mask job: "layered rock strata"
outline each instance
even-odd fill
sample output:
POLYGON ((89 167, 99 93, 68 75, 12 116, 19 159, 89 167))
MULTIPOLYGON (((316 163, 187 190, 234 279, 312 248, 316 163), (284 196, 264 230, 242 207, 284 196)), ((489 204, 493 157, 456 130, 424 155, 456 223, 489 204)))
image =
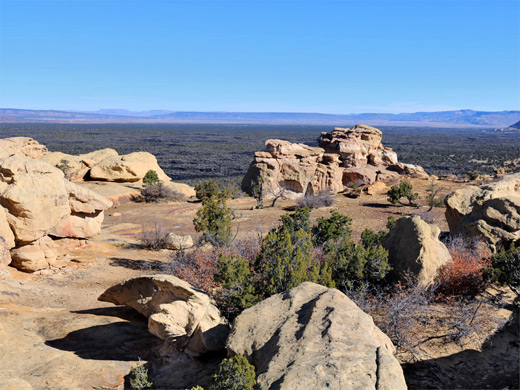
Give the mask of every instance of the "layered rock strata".
POLYGON ((382 145, 382 131, 366 125, 357 125, 352 128, 336 128, 330 133, 323 132, 318 139, 318 147, 311 147, 286 141, 270 139, 266 141, 266 151, 255 153, 255 157, 242 183, 242 189, 250 194, 260 190, 265 197, 271 197, 283 191, 286 197, 295 197, 323 192, 336 193, 342 191, 346 186, 371 184, 377 181, 388 182, 398 181, 400 175, 422 178, 429 178, 421 167, 409 164, 399 163, 395 151, 382 145))

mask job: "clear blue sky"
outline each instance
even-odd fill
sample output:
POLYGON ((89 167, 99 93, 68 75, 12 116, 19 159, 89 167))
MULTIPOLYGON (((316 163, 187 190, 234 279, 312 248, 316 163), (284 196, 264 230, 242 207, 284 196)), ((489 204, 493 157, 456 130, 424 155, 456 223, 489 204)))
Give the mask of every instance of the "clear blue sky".
POLYGON ((0 1, 0 107, 45 109, 95 110, 103 108, 190 110, 205 111, 277 111, 343 113, 366 112, 409 112, 467 108, 483 110, 520 109, 520 1, 285 1, 79 1, 0 1))

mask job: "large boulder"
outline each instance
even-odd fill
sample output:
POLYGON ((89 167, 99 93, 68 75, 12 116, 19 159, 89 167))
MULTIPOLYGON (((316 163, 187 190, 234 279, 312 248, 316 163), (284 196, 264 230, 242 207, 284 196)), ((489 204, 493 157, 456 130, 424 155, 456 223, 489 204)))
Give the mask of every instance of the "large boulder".
POLYGON ((256 367, 258 389, 275 389, 285 390, 308 389, 406 389, 406 384, 400 364, 394 356, 395 349, 390 339, 376 327, 371 317, 362 311, 348 298, 338 290, 326 288, 310 282, 306 282, 285 293, 275 295, 241 313, 236 319, 227 343, 227 348, 230 355, 243 354, 256 367))
POLYGON ((108 289, 98 298, 99 300, 132 307, 148 319, 148 328, 151 333, 164 340, 171 346, 192 356, 198 356, 213 351, 223 350, 229 330, 226 322, 208 294, 194 288, 186 282, 171 275, 154 275, 138 277, 127 280, 108 289))
POLYGON ((395 225, 390 231, 383 241, 383 246, 389 251, 389 262, 392 268, 389 276, 395 280, 401 280, 407 273, 416 278, 419 285, 425 287, 430 286, 436 278, 441 267, 451 261, 451 256, 445 245, 438 239, 440 232, 439 228, 424 221, 418 216, 400 218, 395 225))
POLYGON ((520 240, 520 173, 503 176, 501 181, 481 185, 480 187, 470 186, 456 191, 447 196, 445 200, 446 208, 446 218, 452 235, 462 235, 482 240, 494 252, 498 246, 516 242, 520 240))
POLYGON ((94 180, 112 181, 119 182, 135 182, 143 179, 146 173, 150 170, 157 172, 160 181, 166 182, 171 180, 158 165, 156 158, 152 154, 145 152, 135 152, 121 156, 114 156, 108 157, 93 166, 90 171, 90 178, 94 180))
POLYGON ((67 154, 60 152, 52 152, 42 156, 41 160, 42 160, 60 169, 64 174, 67 179, 75 181, 79 181, 83 180, 83 179, 90 169, 84 162, 80 156, 76 156, 67 154))
POLYGON ((29 243, 43 237, 54 226, 70 213, 68 194, 63 173, 58 169, 45 162, 29 158, 12 157, 0 160, 0 203, 8 212, 7 219, 18 243, 29 243))
POLYGON ((27 245, 24 245, 11 250, 12 265, 18 269, 25 272, 33 272, 47 268, 55 264, 57 257, 57 248, 52 239, 47 236, 45 236, 27 245))
POLYGON ((28 137, 11 137, 13 138, 0 139, 0 158, 5 158, 13 156, 22 157, 26 157, 31 158, 38 159, 47 153, 47 148, 39 143, 33 139, 28 137))
MULTIPOLYGON (((42 160, 12 156, 0 160, 0 234, 3 238, 2 245, 3 249, 11 249, 12 265, 23 271, 33 272, 54 264, 56 260, 56 251, 53 243, 49 236, 62 237, 89 238, 99 234, 104 216, 103 211, 109 208, 112 204, 109 200, 87 189, 72 183, 65 179, 62 171, 42 160)), ((10 261, 6 255, 2 255, 2 262, 10 261)))

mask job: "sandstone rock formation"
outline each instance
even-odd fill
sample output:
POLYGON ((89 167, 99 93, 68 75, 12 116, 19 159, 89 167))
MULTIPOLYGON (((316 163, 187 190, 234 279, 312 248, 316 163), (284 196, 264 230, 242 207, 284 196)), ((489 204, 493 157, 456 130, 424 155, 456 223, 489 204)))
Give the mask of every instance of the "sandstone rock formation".
POLYGON ((198 356, 211 351, 218 351, 224 349, 229 330, 227 323, 211 300, 210 296, 203 292, 195 289, 186 282, 171 275, 154 275, 132 278, 108 289, 97 299, 119 305, 130 306, 148 318, 148 328, 151 333, 164 340, 171 346, 192 356, 198 356))
POLYGON ((520 173, 509 175, 505 175, 500 181, 488 184, 484 184, 479 187, 471 186, 455 191, 445 198, 446 210, 445 215, 452 235, 460 234, 470 237, 476 237, 484 241, 492 251, 496 251, 497 245, 520 241, 520 173))
POLYGON ((145 152, 136 152, 121 156, 113 156, 105 158, 90 169, 90 178, 94 180, 98 180, 122 182, 133 182, 141 180, 149 170, 153 170, 157 172, 159 179, 164 182, 171 180, 158 165, 156 158, 152 154, 145 152))
POLYGON ((342 190, 342 172, 339 166, 339 160, 332 155, 325 156, 323 149, 310 147, 302 144, 293 144, 287 141, 277 140, 266 140, 267 152, 255 152, 255 159, 243 180, 242 186, 245 191, 251 193, 255 184, 260 180, 262 184, 262 191, 266 197, 273 197, 282 189, 286 191, 286 196, 299 196, 307 193, 316 194, 326 189, 335 193, 342 190))
POLYGON ((26 245, 11 250, 12 264, 13 266, 22 271, 29 272, 33 272, 47 268, 56 263, 57 255, 56 246, 50 237, 44 236, 26 245))
POLYGON ((356 125, 352 129, 336 128, 330 133, 323 132, 318 139, 319 148, 277 140, 266 140, 266 152, 255 152, 255 159, 251 165, 242 183, 243 190, 251 194, 255 191, 255 185, 262 183, 262 192, 267 198, 282 190, 286 190, 286 195, 299 196, 324 192, 336 193, 342 191, 348 185, 360 185, 371 184, 377 181, 390 182, 398 180, 400 174, 421 178, 428 178, 426 172, 420 167, 414 165, 399 163, 396 153, 381 144, 382 134, 380 130, 366 125, 356 125))
POLYGON ((99 233, 103 216, 103 211, 111 206, 111 202, 89 190, 67 181, 60 170, 41 160, 11 156, 0 161, 0 233, 8 243, 8 247, 13 248, 13 236, 16 248, 11 251, 13 265, 22 270, 31 272, 47 267, 55 262, 56 256, 54 245, 48 236, 63 237, 89 238, 99 233), (8 228, 2 221, 7 221, 8 228))
POLYGON ((395 280, 401 280, 405 272, 417 278, 417 282, 423 287, 427 287, 433 283, 438 274, 440 268, 451 260, 451 256, 447 248, 438 238, 440 230, 437 226, 431 225, 422 220, 419 216, 400 218, 385 238, 382 245, 389 251, 389 262, 393 269, 389 276, 395 280))
POLYGON ((407 389, 401 367, 394 355, 395 349, 390 339, 375 326, 371 317, 363 312, 339 290, 329 289, 310 282, 306 282, 285 293, 274 295, 237 316, 226 346, 230 355, 244 354, 256 369, 258 389, 279 389, 283 390, 310 389, 407 389))
POLYGON ((27 157, 37 159, 41 158, 45 154, 47 153, 47 148, 39 143, 33 139, 28 137, 11 137, 13 138, 0 139, 0 158, 6 158, 12 156, 23 157, 27 157))

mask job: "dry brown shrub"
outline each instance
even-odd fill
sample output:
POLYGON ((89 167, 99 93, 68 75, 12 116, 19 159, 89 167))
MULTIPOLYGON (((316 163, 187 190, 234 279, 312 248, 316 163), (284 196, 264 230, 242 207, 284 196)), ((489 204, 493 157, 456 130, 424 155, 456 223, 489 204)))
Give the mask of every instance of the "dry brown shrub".
POLYGON ((212 294, 217 294, 220 285, 214 281, 214 275, 217 269, 217 263, 218 259, 221 254, 228 256, 235 254, 242 256, 248 263, 253 264, 261 247, 261 238, 257 237, 233 242, 231 246, 221 248, 210 246, 199 246, 192 250, 182 250, 174 252, 170 254, 168 263, 165 267, 164 271, 180 278, 186 281, 195 287, 212 294))
POLYGON ((491 266, 490 255, 489 251, 478 240, 472 240, 459 236, 450 240, 447 245, 449 251, 452 257, 452 261, 442 267, 439 275, 437 292, 439 297, 458 296, 474 296, 485 289, 486 284, 483 278, 483 272, 485 267, 491 266))
POLYGON ((144 226, 142 231, 139 235, 138 238, 140 242, 140 246, 144 249, 153 250, 158 250, 167 248, 167 236, 170 233, 157 222, 152 223, 152 224, 144 226))

